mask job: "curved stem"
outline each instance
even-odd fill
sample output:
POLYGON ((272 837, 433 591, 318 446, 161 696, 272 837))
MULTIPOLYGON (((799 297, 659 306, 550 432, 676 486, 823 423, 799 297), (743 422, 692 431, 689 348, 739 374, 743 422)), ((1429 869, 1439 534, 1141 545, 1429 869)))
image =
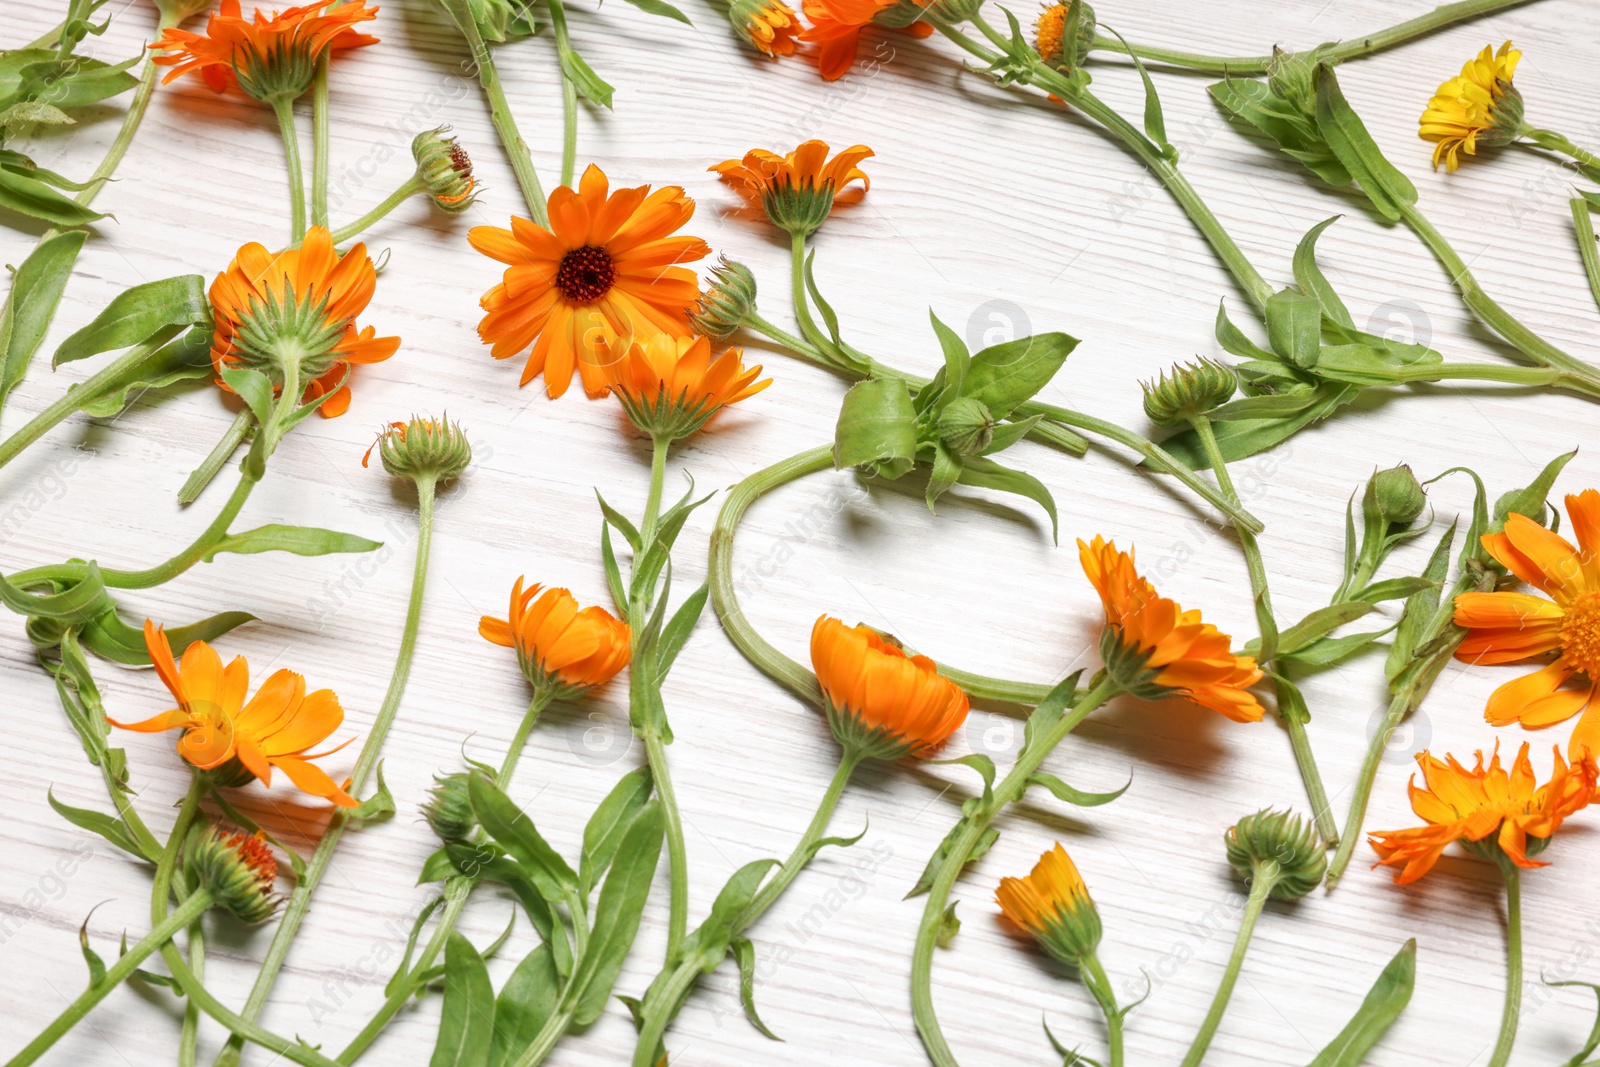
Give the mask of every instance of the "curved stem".
POLYGON ((1499 1034, 1487 1067, 1505 1067, 1510 1057, 1518 1029, 1523 979, 1521 920, 1520 876, 1518 868, 1502 853, 1496 852, 1496 859, 1504 878, 1506 889, 1506 914, 1507 984, 1499 1034))
POLYGON ((328 193, 330 158, 329 101, 329 67, 331 50, 324 49, 318 59, 313 85, 313 130, 311 220, 313 225, 329 228, 328 193))
POLYGON ((189 546, 162 564, 140 571, 102 569, 102 575, 108 587, 130 589, 146 589, 168 582, 199 562, 227 535, 229 528, 248 499, 258 480, 247 473, 241 473, 241 477, 229 499, 213 521, 189 546))
POLYGON ((659 1067, 654 1051, 660 1047, 673 1017, 672 1007, 681 1003, 698 978, 698 968, 689 961, 683 961, 665 979, 657 994, 663 1010, 647 1014, 640 1028, 631 1067, 659 1067))
POLYGON ((254 415, 247 406, 241 409, 219 442, 190 476, 180 490, 178 496, 179 503, 186 506, 196 500, 215 477, 248 435, 254 424, 254 415))
MULTIPOLYGON (((1531 0, 1460 0, 1440 6, 1428 13, 1376 32, 1329 45, 1321 55, 1327 62, 1336 63, 1377 53, 1460 22, 1472 20, 1527 3, 1531 0)), ((1138 45, 1127 46, 1113 37, 1097 36, 1093 42, 1096 49, 1133 54, 1148 62, 1164 64, 1209 74, 1258 75, 1268 73, 1273 55, 1229 57, 1198 54, 1138 45)))
MULTIPOLYGON (((435 478, 430 474, 418 477, 419 531, 408 610, 387 692, 356 760, 347 789, 352 795, 359 794, 376 764, 406 688, 418 634, 428 572, 435 496, 435 478)), ((346 809, 335 809, 302 878, 296 883, 240 1015, 249 1021, 257 1020, 311 903, 311 898, 326 873, 350 817, 346 809)), ((234 1037, 216 1058, 216 1067, 231 1067, 238 1063, 243 1041, 234 1037)))
POLYGON ((912 1001, 915 1024, 933 1067, 956 1067, 956 1060, 939 1026, 932 998, 931 978, 933 954, 947 909, 948 897, 984 832, 1008 805, 1022 796, 1032 775, 1044 760, 1089 714, 1116 693, 1115 685, 1101 675, 1073 708, 1058 720, 1036 745, 1026 746, 1007 775, 995 787, 990 798, 959 823, 960 832, 945 842, 943 861, 932 881, 918 931, 911 966, 912 1001))
POLYGON ((293 111, 293 101, 285 97, 279 97, 270 102, 279 125, 280 134, 284 147, 290 194, 291 214, 291 244, 297 244, 303 239, 306 229, 305 181, 293 111))
POLYGON ((419 176, 413 174, 379 204, 352 222, 333 231, 332 237, 335 244, 342 244, 357 237, 386 216, 412 196, 424 191, 426 186, 419 176))
POLYGON ((562 69, 563 143, 561 162, 561 182, 563 186, 571 187, 574 179, 576 150, 578 94, 576 84, 567 73, 567 57, 573 53, 571 46, 566 17, 562 0, 548 0, 547 7, 562 69))
POLYGON ((1109 1051, 1109 1067, 1123 1067, 1125 1054, 1124 1049, 1124 1015, 1118 1008, 1113 987, 1096 953, 1092 951, 1082 959, 1082 975, 1086 985, 1102 1010, 1106 1022, 1109 1051))
POLYGON ((1199 1067, 1219 1026, 1233 991, 1256 923, 1272 889, 1278 878, 1278 867, 1276 861, 1266 860, 1256 868, 1249 889, 1249 895, 1240 926, 1228 963, 1207 1015, 1180 1067, 1199 1067))

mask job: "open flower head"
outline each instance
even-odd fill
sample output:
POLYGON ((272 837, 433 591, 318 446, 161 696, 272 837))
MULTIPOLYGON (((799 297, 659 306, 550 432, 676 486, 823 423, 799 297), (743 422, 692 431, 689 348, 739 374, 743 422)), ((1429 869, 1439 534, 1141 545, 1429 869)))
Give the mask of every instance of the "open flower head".
POLYGON ((1047 4, 1036 20, 1036 51, 1045 62, 1062 69, 1071 69, 1083 65, 1088 55, 1095 35, 1096 15, 1086 3, 1079 15, 1080 21, 1073 56, 1067 56, 1064 49, 1066 26, 1071 7, 1069 2, 1047 4))
POLYGON ((1426 826, 1376 833, 1369 838, 1383 865, 1399 867, 1394 880, 1404 885, 1428 873, 1449 843, 1459 841, 1476 854, 1492 857, 1497 851, 1518 867, 1529 869, 1546 865, 1530 858, 1542 850, 1565 819, 1588 805, 1594 799, 1597 771, 1594 760, 1588 756, 1569 764, 1555 750, 1549 782, 1538 786, 1529 758, 1529 745, 1524 742, 1509 771, 1502 767, 1497 749, 1486 767, 1480 750, 1474 768, 1469 769, 1449 755, 1443 762, 1425 751, 1416 755, 1427 787, 1418 787, 1413 776, 1409 789, 1413 811, 1425 821, 1426 826))
POLYGON ((966 719, 970 707, 966 692, 939 673, 931 658, 907 655, 897 643, 862 624, 850 628, 834 617, 822 616, 814 624, 811 640, 811 661, 825 699, 825 708, 833 734, 842 746, 875 759, 892 760, 908 755, 931 756, 966 719))
POLYGON ((1500 532, 1483 535, 1483 547, 1513 575, 1544 593, 1545 597, 1515 591, 1469 592, 1456 597, 1454 622, 1469 631, 1456 652, 1457 658, 1469 663, 1502 664, 1555 655, 1539 669, 1502 685, 1489 697, 1484 717, 1494 725, 1548 726, 1582 714, 1568 745, 1572 759, 1586 751, 1600 756, 1600 707, 1595 698, 1600 676, 1600 492, 1591 489, 1565 498, 1577 546, 1526 516, 1511 514, 1500 532))
POLYGON ((862 195, 870 186, 870 178, 858 165, 875 153, 864 145, 854 145, 828 158, 829 146, 820 140, 809 140, 784 156, 764 149, 752 149, 741 159, 730 159, 708 168, 752 201, 761 205, 773 225, 803 237, 814 233, 828 217, 836 201, 851 182, 859 180, 862 188, 850 192, 862 195))
POLYGON ((1512 80, 1521 55, 1507 40, 1496 50, 1489 46, 1462 67, 1461 74, 1441 83, 1418 122, 1421 139, 1435 143, 1433 162, 1435 169, 1443 160, 1451 173, 1458 169, 1461 152, 1474 156, 1479 147, 1498 147, 1508 144, 1518 136, 1523 124, 1524 104, 1512 80))
POLYGON ((774 58, 794 55, 802 25, 796 12, 781 0, 733 0, 728 9, 728 16, 735 31, 740 37, 763 54, 774 58))
POLYGON ((862 32, 873 23, 893 22, 893 27, 919 37, 929 36, 934 28, 925 21, 904 21, 897 9, 919 7, 909 0, 804 0, 802 9, 810 24, 800 35, 801 41, 817 45, 819 69, 824 80, 833 81, 843 77, 854 65, 862 32))
POLYGON ((144 628, 146 647, 159 677, 177 701, 179 707, 138 723, 109 722, 121 728, 145 733, 182 729, 177 751, 192 767, 212 773, 218 784, 241 784, 253 777, 270 786, 274 769, 281 770, 299 790, 345 807, 356 807, 356 801, 319 767, 312 762, 345 746, 339 746, 321 754, 308 751, 327 740, 343 723, 343 711, 336 696, 329 689, 307 693, 303 676, 288 670, 277 670, 247 702, 249 671, 243 656, 224 666, 220 655, 204 641, 194 641, 184 651, 181 666, 175 661, 166 633, 147 619, 144 628))
POLYGON ((363 0, 335 3, 325 0, 283 10, 268 17, 257 8, 252 19, 243 18, 239 0, 222 0, 219 10, 211 15, 204 34, 169 27, 151 48, 162 53, 152 58, 155 64, 172 68, 163 80, 169 82, 185 74, 197 73, 212 89, 221 92, 233 84, 252 97, 267 101, 298 98, 310 85, 322 55, 376 43, 378 38, 358 32, 354 27, 375 18, 378 8, 368 8, 363 0))
POLYGON ((1253 657, 1233 655, 1230 637, 1202 620, 1199 610, 1183 610, 1176 602, 1160 596, 1151 584, 1136 571, 1132 551, 1124 553, 1097 535, 1092 543, 1078 542, 1082 567, 1102 599, 1106 622, 1100 646, 1107 670, 1123 691, 1148 700, 1176 694, 1240 722, 1260 721, 1265 711, 1248 688, 1263 677, 1253 657))
POLYGON ((694 204, 676 185, 653 191, 647 186, 610 191, 606 175, 593 164, 585 170, 576 191, 562 186, 549 195, 550 229, 513 216, 510 229, 482 226, 471 229, 468 240, 476 250, 508 266, 501 282, 484 294, 479 334, 498 360, 529 352, 521 380, 524 385, 542 372, 549 397, 562 396, 576 368, 590 397, 601 397, 607 392, 599 357, 618 336, 644 337, 654 333, 689 336, 688 314, 696 307, 699 291, 694 272, 680 265, 708 256, 710 247, 700 238, 675 234, 693 216, 694 204))
POLYGON ((1095 952, 1102 935, 1101 919, 1078 870, 1063 846, 1058 843, 1050 850, 1044 853, 1029 875, 1023 878, 1007 877, 1002 879, 996 893, 996 899, 1005 917, 1030 935, 1051 955, 1062 962, 1075 966, 1095 952))
POLYGON ((574 699, 609 681, 630 661, 631 637, 629 626, 598 606, 582 608, 566 588, 545 588, 538 584, 525 587, 521 576, 513 586, 507 621, 483 615, 478 631, 488 642, 515 649, 522 672, 536 691, 556 699, 574 699))
POLYGON ((242 368, 262 372, 279 392, 292 381, 307 403, 328 395, 317 411, 330 418, 347 411, 351 399, 347 379, 352 365, 378 363, 391 357, 401 344, 398 337, 377 337, 372 326, 358 327, 355 322, 375 292, 376 271, 364 244, 356 244, 341 255, 336 252, 328 230, 312 226, 300 247, 273 253, 254 241, 241 247, 231 264, 213 282, 209 293, 215 324, 211 358, 220 379, 223 369, 242 368))
POLYGON ((622 338, 604 365, 605 379, 636 428, 665 440, 678 440, 698 432, 721 408, 749 397, 771 385, 771 379, 759 379, 762 366, 745 367, 740 349, 728 348, 713 358, 709 340, 704 337, 680 338, 658 333, 642 340, 622 338))

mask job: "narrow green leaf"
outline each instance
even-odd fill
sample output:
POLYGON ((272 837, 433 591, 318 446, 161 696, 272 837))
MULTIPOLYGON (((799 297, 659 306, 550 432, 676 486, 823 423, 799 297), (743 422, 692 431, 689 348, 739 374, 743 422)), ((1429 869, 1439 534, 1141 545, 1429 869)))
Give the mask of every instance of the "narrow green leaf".
POLYGON ((665 675, 671 668, 677 656, 685 644, 702 614, 708 598, 709 586, 703 583, 679 606, 663 629, 657 649, 660 675, 665 675))
POLYGON ((1381 581, 1371 584, 1357 594, 1360 600, 1374 604, 1390 600, 1407 598, 1420 591, 1442 583, 1421 576, 1406 576, 1381 581))
POLYGON ((79 937, 81 952, 89 971, 89 988, 93 989, 105 980, 106 972, 105 964, 99 955, 91 948, 87 929, 89 918, 87 917, 80 926, 79 937))
MULTIPOLYGON (((1361 600, 1339 602, 1311 611, 1298 622, 1280 632, 1277 651, 1279 655, 1290 654, 1329 634, 1340 626, 1360 618, 1375 610, 1375 602, 1361 600)), ((1252 652, 1259 649, 1259 639, 1252 639, 1246 646, 1246 652, 1252 652)))
POLYGON ((652 781, 649 766, 642 766, 623 776, 597 807, 585 827, 579 874, 580 891, 585 899, 599 879, 610 866, 628 828, 651 795, 652 781))
POLYGON ((1265 323, 1270 342, 1276 354, 1303 369, 1308 369, 1317 365, 1321 346, 1321 306, 1314 297, 1288 289, 1282 289, 1267 300, 1265 311, 1265 323))
POLYGON ((42 241, 17 269, 0 315, 0 405, 23 378, 49 327, 87 235, 84 230, 69 230, 42 241))
POLYGON ((928 762, 937 765, 963 765, 971 768, 978 772, 983 781, 985 798, 991 793, 996 775, 996 768, 992 758, 983 753, 973 753, 965 756, 947 759, 933 760, 928 762))
POLYGON ((760 1018, 754 1003, 755 949, 751 941, 743 937, 734 937, 730 942, 730 950, 734 956, 740 972, 740 1002, 747 1019, 758 1031, 771 1040, 782 1041, 760 1018))
POLYGON ((147 340, 167 326, 210 326, 211 314, 204 278, 193 273, 134 286, 119 293, 91 322, 68 337, 56 350, 53 359, 55 365, 85 358, 103 352, 128 348, 147 340))
POLYGON ((965 342, 938 318, 930 307, 929 316, 932 327, 940 343, 944 361, 944 387, 946 395, 953 398, 962 395, 967 370, 971 357, 965 342))
POLYGON ((974 456, 963 459, 958 480, 960 484, 1016 494, 1036 502, 1045 510, 1051 521, 1053 539, 1058 541, 1059 525, 1055 502, 1047 487, 1035 477, 1022 471, 1005 467, 987 458, 974 456))
MULTIPOLYGON (((131 666, 150 666, 150 659, 141 628, 130 625, 122 619, 115 609, 103 613, 83 626, 80 635, 84 647, 108 661, 131 666)), ((179 655, 195 640, 211 641, 248 622, 256 621, 256 616, 241 610, 221 613, 186 625, 167 627, 166 634, 175 655, 179 655)))
POLYGON ((644 804, 631 823, 602 886, 594 918, 594 925, 588 945, 572 976, 569 996, 575 1025, 588 1026, 601 1014, 636 935, 645 902, 648 897, 660 855, 664 831, 664 820, 658 803, 652 800, 644 804))
POLYGON ((452 930, 445 948, 443 1007, 436 1041, 429 1067, 487 1067, 494 1033, 496 1000, 486 967, 480 954, 461 933, 452 930))
POLYGON ((205 557, 207 563, 221 553, 252 554, 279 551, 301 556, 315 556, 343 553, 363 553, 377 550, 383 544, 359 536, 316 528, 272 524, 228 536, 218 542, 205 557))
POLYGON ((1412 183, 1385 158, 1359 117, 1344 98, 1333 67, 1320 61, 1314 69, 1313 78, 1316 91, 1316 119, 1318 128, 1330 149, 1380 213, 1391 221, 1401 218, 1400 206, 1416 203, 1417 193, 1412 183))
POLYGON ((1301 291, 1317 300, 1325 317, 1343 327, 1354 329, 1354 322, 1347 308, 1317 264, 1315 249, 1317 240, 1324 231, 1341 217, 1336 215, 1325 220, 1310 229, 1298 244, 1293 257, 1293 272, 1301 291))
POLYGON ((63 228, 83 226, 107 216, 84 207, 38 178, 0 167, 0 208, 41 220, 63 228))
POLYGON ((210 329, 195 327, 177 336, 182 327, 173 326, 157 332, 173 332, 175 336, 146 357, 104 383, 92 393, 83 393, 77 384, 70 389, 79 396, 79 409, 92 417, 107 418, 117 415, 145 391, 162 388, 179 382, 210 377, 214 373, 210 361, 210 329))
MULTIPOLYGON (((1224 406, 1233 410, 1230 416, 1217 422, 1214 428, 1219 447, 1226 462, 1232 462, 1264 452, 1354 400, 1359 393, 1359 387, 1341 383, 1328 383, 1303 396, 1294 398, 1294 414, 1260 418, 1244 416, 1255 408, 1252 401, 1279 401, 1279 397, 1247 397, 1224 406)), ((1192 431, 1186 431, 1162 441, 1162 447, 1181 462, 1195 470, 1209 469, 1209 461, 1192 431)))
POLYGON ((469 795, 474 813, 483 829, 522 866, 547 902, 559 900, 578 887, 578 876, 542 836, 526 813, 507 797, 490 777, 479 771, 469 777, 469 795))
POLYGON ((988 347, 972 356, 960 395, 983 402, 997 418, 1006 418, 1019 405, 1030 399, 1051 380, 1078 343, 1077 339, 1060 332, 1050 332, 1016 339, 988 347))
POLYGON ((549 946, 541 944, 526 956, 514 970, 494 1003, 493 1034, 488 1067, 509 1067, 521 1051, 531 1044, 555 1009, 560 995, 560 977, 555 968, 549 946))
POLYGON ((1413 990, 1416 960, 1416 941, 1411 938, 1388 963, 1367 994, 1352 1020, 1312 1062, 1308 1067, 1359 1067, 1369 1052, 1398 1018, 1409 1002, 1413 990))
POLYGON ((1570 199, 1570 207, 1575 226, 1575 233, 1586 277, 1596 302, 1600 305, 1600 238, 1597 238, 1593 214, 1598 198, 1591 199, 1591 197, 1577 196, 1570 199))
POLYGON ((610 506, 597 489, 596 496, 606 523, 615 528, 620 532, 631 548, 636 552, 640 551, 642 544, 642 538, 638 530, 628 518, 610 506))
POLYGON ((962 924, 956 914, 958 901, 952 901, 947 906, 941 916, 936 937, 937 944, 941 948, 948 948, 959 931, 962 924))
POLYGON ((611 109, 614 88, 603 80, 576 51, 568 49, 560 53, 560 63, 563 74, 585 98, 596 104, 611 109))
POLYGON ((98 834, 117 847, 139 859, 154 863, 160 859, 159 855, 151 856, 141 849, 136 839, 121 819, 88 809, 78 808, 59 801, 53 796, 53 790, 47 790, 47 801, 55 811, 74 825, 98 834))
POLYGON ((934 511, 937 499, 959 482, 963 465, 961 459, 945 445, 943 441, 939 441, 934 444, 933 460, 925 492, 925 501, 930 511, 934 511))
POLYGON ((384 987, 385 996, 393 996, 404 983, 410 973, 413 955, 422 930, 430 917, 444 902, 444 898, 440 896, 432 899, 419 912, 414 920, 400 961, 394 974, 384 987))
POLYGON ((1259 347, 1241 332, 1226 314, 1226 300, 1220 302, 1215 323, 1215 335, 1218 342, 1225 351, 1240 358, 1265 361, 1276 361, 1278 357, 1273 353, 1259 347))
POLYGON ((360 803, 356 808, 349 811, 349 817, 366 822, 380 821, 393 815, 397 810, 393 796, 385 781, 383 761, 381 759, 376 766, 377 788, 373 795, 360 803))
POLYGON ((1088 792, 1076 789, 1054 775, 1044 772, 1036 772, 1027 779, 1027 784, 1043 787, 1059 799, 1079 807, 1092 807, 1101 806, 1117 799, 1131 786, 1131 777, 1125 785, 1114 791, 1104 792, 1088 792))
POLYGON ((681 11, 664 0, 626 0, 632 5, 649 14, 670 18, 681 22, 687 25, 692 25, 691 20, 681 11))

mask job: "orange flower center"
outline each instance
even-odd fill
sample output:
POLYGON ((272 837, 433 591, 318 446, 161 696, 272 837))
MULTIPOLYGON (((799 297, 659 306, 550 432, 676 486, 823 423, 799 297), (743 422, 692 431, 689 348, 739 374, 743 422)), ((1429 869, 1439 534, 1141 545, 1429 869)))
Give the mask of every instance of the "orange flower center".
POLYGON ((1593 680, 1600 679, 1600 592, 1591 592, 1581 597, 1567 609, 1560 634, 1563 659, 1581 670, 1593 680))
POLYGON ((276 879, 277 861, 270 848, 263 838, 253 835, 237 834, 231 836, 232 842, 236 845, 241 859, 256 875, 262 881, 270 885, 276 879))
POLYGON ((590 304, 600 299, 613 287, 617 273, 615 264, 611 256, 604 248, 596 246, 584 246, 567 252, 560 263, 556 277, 556 285, 570 302, 578 304, 590 304))

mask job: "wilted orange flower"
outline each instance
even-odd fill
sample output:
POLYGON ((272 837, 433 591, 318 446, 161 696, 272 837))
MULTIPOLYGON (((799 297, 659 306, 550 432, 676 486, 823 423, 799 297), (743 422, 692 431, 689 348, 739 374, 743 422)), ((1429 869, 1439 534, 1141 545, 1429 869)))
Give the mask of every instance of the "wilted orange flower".
POLYGON ((209 292, 215 324, 211 357, 221 387, 221 370, 238 366, 262 372, 280 392, 289 374, 303 390, 305 403, 337 390, 318 410, 325 417, 339 416, 349 408, 350 392, 344 381, 350 365, 381 362, 394 354, 400 343, 399 337, 376 337, 374 327, 358 328, 354 321, 372 299, 377 275, 364 244, 358 243, 339 256, 327 229, 313 226, 299 248, 273 253, 254 241, 241 247, 230 266, 216 277, 209 292))
POLYGON ((1394 881, 1406 885, 1430 871, 1448 844, 1459 840, 1482 856, 1495 846, 1518 867, 1532 869, 1546 864, 1532 860, 1566 819, 1593 801, 1598 772, 1594 760, 1586 756, 1568 765, 1556 749, 1550 781, 1538 787, 1528 756, 1529 746, 1523 743, 1509 773, 1501 767, 1497 748, 1486 768, 1479 750, 1475 768, 1469 770, 1450 755, 1444 763, 1425 751, 1416 755, 1428 788, 1418 788, 1413 777, 1409 789, 1413 810, 1429 825, 1408 829, 1378 832, 1369 838, 1381 858, 1378 865, 1400 866, 1394 881))
POLYGON ((763 366, 744 367, 741 350, 729 348, 713 358, 707 337, 682 338, 659 334, 640 340, 620 339, 613 348, 626 347, 626 351, 612 353, 604 366, 605 383, 615 392, 631 420, 639 429, 666 440, 678 440, 697 432, 720 408, 747 398, 771 385, 771 379, 757 380, 763 366))
POLYGON ((793 9, 781 0, 734 0, 729 9, 729 17, 737 34, 766 56, 776 57, 793 55, 797 47, 797 37, 802 28, 799 18, 793 9))
POLYGON ((824 615, 815 622, 810 643, 813 667, 824 696, 830 725, 841 745, 877 759, 894 759, 908 755, 930 756, 965 721, 969 710, 969 698, 961 688, 938 673, 936 663, 924 656, 908 656, 899 645, 862 624, 850 628, 837 619, 824 615))
POLYGON ((479 627, 480 635, 494 644, 515 649, 523 673, 538 692, 556 699, 573 699, 610 680, 630 661, 631 635, 629 626, 598 606, 582 608, 566 588, 545 589, 537 583, 524 589, 524 578, 518 577, 511 594, 508 622, 483 615, 479 627))
MULTIPOLYGON (((897 5, 900 0, 803 0, 803 11, 812 25, 801 33, 800 40, 819 45, 819 70, 825 80, 832 81, 843 77, 853 65, 862 31, 882 14, 897 5)), ((914 21, 900 29, 915 36, 926 37, 934 31, 926 22, 914 21)))
POLYGON ((300 790, 347 808, 357 804, 325 771, 309 762, 343 748, 312 754, 307 750, 323 742, 341 726, 344 714, 336 696, 327 689, 306 694, 304 677, 287 669, 274 672, 247 703, 248 663, 240 656, 224 667, 220 655, 204 641, 194 641, 184 652, 180 670, 164 631, 147 619, 143 628, 146 646, 157 673, 180 707, 135 724, 107 720, 120 728, 143 732, 184 729, 177 746, 180 756, 202 771, 227 770, 230 762, 268 786, 275 766, 300 790))
POLYGON ((773 223, 783 229, 808 236, 826 220, 838 195, 855 179, 862 183, 860 194, 870 188, 870 178, 857 164, 875 154, 865 145, 851 146, 828 160, 829 145, 820 140, 809 140, 784 156, 764 149, 753 149, 740 160, 730 159, 708 168, 752 201, 761 205, 773 223))
POLYGON ((1102 932, 1101 920, 1078 870, 1063 846, 1058 843, 1043 855, 1026 878, 1002 877, 995 897, 1007 919, 1034 937, 1042 947, 1064 962, 1076 963, 1098 946, 1102 932))
POLYGON ((1507 41, 1496 51, 1487 45, 1477 57, 1465 63, 1459 76, 1447 80, 1439 86, 1419 121, 1419 137, 1436 144, 1432 159, 1435 169, 1443 159, 1451 173, 1458 169, 1460 153, 1475 155, 1478 146, 1495 147, 1511 143, 1521 130, 1524 113, 1523 99, 1512 82, 1521 54, 1507 41))
POLYGON ((1600 676, 1600 492, 1592 489, 1564 498, 1578 547, 1524 515, 1509 515, 1503 532, 1483 535, 1483 547, 1516 577, 1546 593, 1551 599, 1509 591, 1463 593, 1456 598, 1454 622, 1470 631, 1457 650, 1457 658, 1470 663, 1504 664, 1556 653, 1555 659, 1539 670, 1501 685, 1489 698, 1484 717, 1495 726, 1519 721, 1526 727, 1544 727, 1583 713, 1569 740, 1569 754, 1575 759, 1585 751, 1600 755, 1600 707, 1594 699, 1600 676))
POLYGON ((577 190, 560 187, 548 196, 549 230, 525 219, 513 217, 510 230, 480 225, 469 232, 469 242, 480 252, 507 265, 502 281, 486 293, 480 303, 486 312, 477 331, 497 359, 506 359, 532 347, 521 379, 524 385, 543 372, 549 397, 560 397, 569 387, 575 365, 590 397, 606 395, 598 354, 619 336, 659 333, 689 336, 687 316, 698 300, 698 283, 692 271, 678 265, 708 256, 710 248, 701 238, 673 234, 693 216, 694 204, 677 185, 651 191, 649 185, 609 192, 607 177, 593 164, 585 170, 577 190))
POLYGON ((170 27, 150 48, 163 53, 152 58, 155 64, 174 68, 164 78, 165 83, 195 71, 218 93, 234 84, 256 99, 295 98, 305 91, 314 76, 316 63, 325 52, 335 52, 377 43, 378 38, 356 32, 354 25, 375 19, 378 8, 367 8, 364 0, 335 3, 325 0, 287 9, 268 18, 257 8, 252 21, 243 18, 239 0, 223 0, 218 11, 210 16, 204 35, 170 27))
POLYGON ((1137 573, 1132 552, 1124 553, 1097 535, 1091 544, 1079 540, 1081 566, 1099 594, 1104 607, 1107 627, 1101 642, 1103 660, 1124 691, 1149 700, 1177 694, 1240 722, 1260 721, 1265 711, 1248 688, 1263 677, 1253 657, 1232 654, 1230 637, 1202 620, 1199 610, 1184 611, 1176 602, 1160 596, 1151 584, 1137 573))

